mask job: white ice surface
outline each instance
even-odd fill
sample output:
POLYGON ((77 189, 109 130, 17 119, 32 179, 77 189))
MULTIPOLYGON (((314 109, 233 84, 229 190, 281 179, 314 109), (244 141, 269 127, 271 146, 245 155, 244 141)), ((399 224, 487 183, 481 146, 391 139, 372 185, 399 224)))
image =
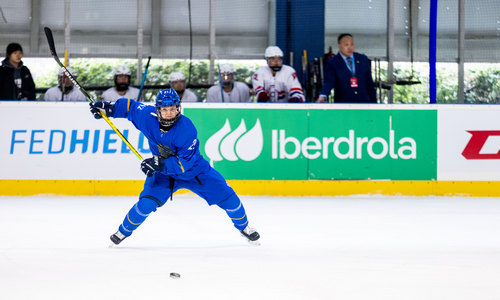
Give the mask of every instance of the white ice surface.
POLYGON ((109 235, 115 231, 128 210, 136 201, 136 197, 0 197, 0 299, 242 299, 440 299, 500 299, 500 198, 382 197, 378 196, 324 197, 242 197, 251 223, 261 234, 261 246, 248 245, 218 207, 210 207, 201 199, 192 195, 178 195, 155 213, 129 238, 116 248, 109 248, 109 235), (170 279, 169 272, 180 273, 181 279, 170 279))

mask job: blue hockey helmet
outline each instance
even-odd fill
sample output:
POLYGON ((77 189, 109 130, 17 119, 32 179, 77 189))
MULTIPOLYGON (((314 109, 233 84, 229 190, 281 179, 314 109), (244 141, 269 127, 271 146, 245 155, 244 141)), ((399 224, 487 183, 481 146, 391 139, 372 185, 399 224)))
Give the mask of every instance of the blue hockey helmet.
POLYGON ((180 99, 176 91, 172 88, 160 90, 157 96, 156 101, 156 105, 157 117, 159 121, 160 125, 160 129, 163 131, 168 131, 177 121, 180 117, 181 113, 180 103, 180 99), (170 107, 173 106, 177 106, 177 112, 175 117, 168 119, 162 117, 161 108, 164 107, 170 107))
POLYGON ((180 104, 180 99, 178 95, 174 89, 172 88, 168 88, 170 89, 166 89, 160 90, 157 96, 156 101, 156 105, 157 107, 161 107, 176 106, 180 104))

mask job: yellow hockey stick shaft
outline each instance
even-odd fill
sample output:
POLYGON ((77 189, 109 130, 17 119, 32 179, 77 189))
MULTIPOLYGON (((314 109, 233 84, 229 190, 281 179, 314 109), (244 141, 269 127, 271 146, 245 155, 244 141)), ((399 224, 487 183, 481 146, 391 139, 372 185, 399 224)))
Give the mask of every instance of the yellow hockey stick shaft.
POLYGON ((141 156, 138 152, 123 135, 111 121, 106 115, 105 113, 101 111, 101 114, 103 118, 111 127, 118 135, 120 138, 129 148, 140 160, 143 160, 142 156, 141 156))
MULTIPOLYGON (((50 28, 46 27, 44 29, 47 39, 49 46, 50 51, 53 57, 60 67, 64 68, 65 73, 72 82, 86 97, 89 102, 94 102, 92 98, 88 93, 78 82, 73 75, 68 70, 65 65, 60 60, 56 52, 55 45, 52 32, 50 28)), ((120 138, 141 161, 142 157, 138 152, 123 135, 113 123, 109 119, 104 112, 101 111, 101 115, 105 120, 118 135, 120 138)), ((65 60, 68 54, 65 51, 65 60)))

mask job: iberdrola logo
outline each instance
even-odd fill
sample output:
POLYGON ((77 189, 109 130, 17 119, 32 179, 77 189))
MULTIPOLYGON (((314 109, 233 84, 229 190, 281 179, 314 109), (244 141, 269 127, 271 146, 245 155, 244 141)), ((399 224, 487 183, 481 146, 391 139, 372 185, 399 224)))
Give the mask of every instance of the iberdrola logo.
POLYGON ((216 132, 209 138, 205 144, 205 152, 209 159, 212 166, 214 162, 225 160, 232 161, 236 161, 240 159, 244 161, 251 161, 256 159, 261 154, 263 147, 263 135, 260 121, 258 118, 252 129, 247 131, 247 127, 243 118, 236 129, 232 130, 231 126, 227 118, 223 127, 216 132))

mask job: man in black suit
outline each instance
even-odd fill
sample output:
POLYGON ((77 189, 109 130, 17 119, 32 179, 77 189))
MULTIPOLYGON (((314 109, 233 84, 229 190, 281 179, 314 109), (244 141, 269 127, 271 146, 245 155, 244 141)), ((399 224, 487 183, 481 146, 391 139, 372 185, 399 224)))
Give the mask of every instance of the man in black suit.
POLYGON ((324 83, 317 102, 325 102, 330 94, 332 87, 334 90, 334 103, 377 103, 375 86, 371 74, 371 63, 366 55, 354 52, 354 44, 352 35, 348 33, 344 33, 338 36, 338 46, 339 50, 338 54, 328 60, 325 65, 324 70, 324 83))

